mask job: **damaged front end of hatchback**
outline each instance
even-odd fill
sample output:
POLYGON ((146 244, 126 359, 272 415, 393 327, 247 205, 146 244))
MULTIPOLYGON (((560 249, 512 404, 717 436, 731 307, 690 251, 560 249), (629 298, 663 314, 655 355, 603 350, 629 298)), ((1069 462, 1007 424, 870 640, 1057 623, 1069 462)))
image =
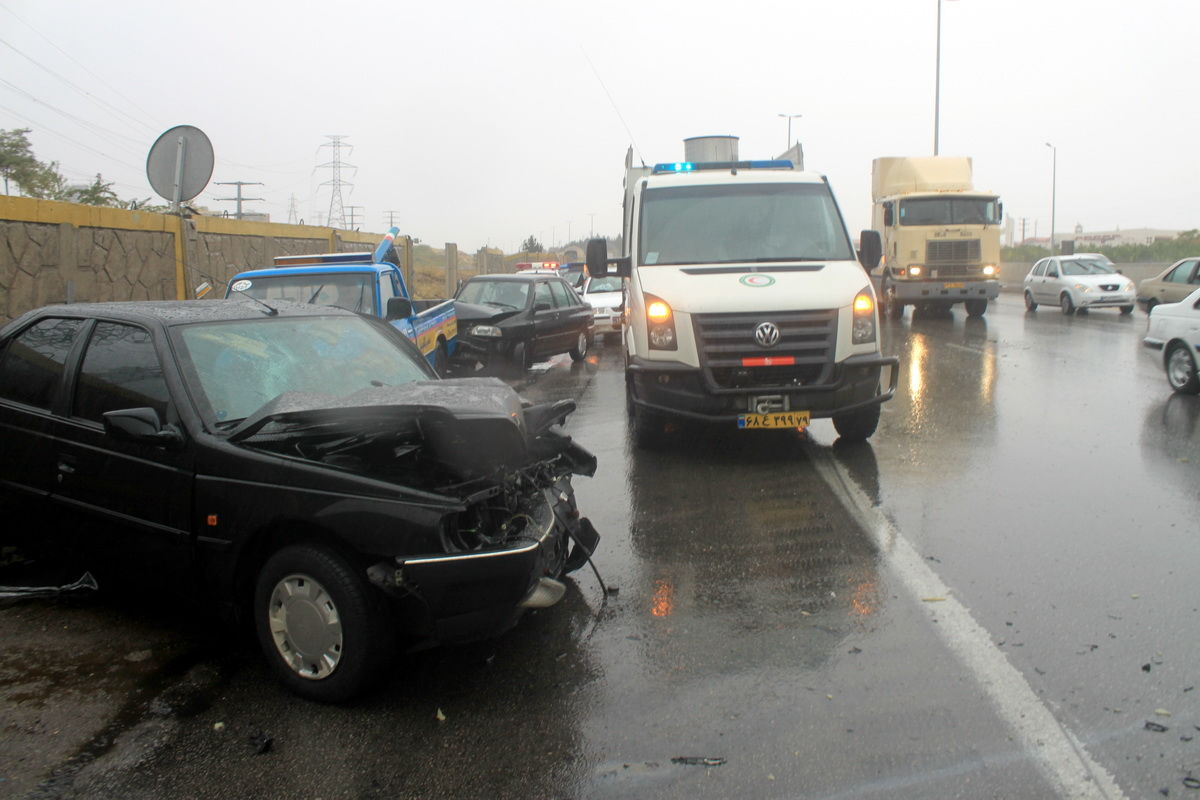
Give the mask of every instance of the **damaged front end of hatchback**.
POLYGON ((587 563, 600 537, 576 506, 570 476, 595 474, 596 457, 554 428, 576 409, 573 400, 528 405, 501 380, 469 378, 368 389, 330 403, 329 397, 284 394, 233 430, 229 438, 246 446, 402 487, 405 506, 413 510, 395 525, 396 534, 379 534, 395 545, 358 548, 376 554, 365 569, 369 582, 395 600, 409 633, 439 641, 460 641, 496 635, 511 627, 525 610, 553 605, 566 593, 562 577, 587 563))

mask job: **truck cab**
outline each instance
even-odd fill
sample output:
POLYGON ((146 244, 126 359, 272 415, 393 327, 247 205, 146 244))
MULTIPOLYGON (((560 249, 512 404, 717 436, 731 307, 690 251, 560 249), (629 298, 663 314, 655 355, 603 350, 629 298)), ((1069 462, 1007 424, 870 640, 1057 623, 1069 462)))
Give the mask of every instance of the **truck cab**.
POLYGON ((278 299, 310 304, 336 306, 353 312, 382 318, 405 334, 420 350, 439 375, 445 375, 457 344, 457 319, 453 300, 413 300, 398 264, 399 260, 392 245, 397 231, 392 229, 374 253, 338 253, 276 257, 274 267, 239 272, 230 281, 226 296, 240 294, 267 302, 278 299))
POLYGON ((861 264, 825 176, 796 170, 789 160, 738 161, 735 152, 730 160, 673 162, 646 168, 627 165, 622 257, 609 260, 605 239, 589 242, 587 265, 593 278, 607 274, 611 266, 625 279, 625 323, 623 327, 628 402, 638 443, 647 445, 660 434, 663 422, 673 418, 707 421, 742 428, 806 427, 813 418, 830 417, 842 438, 858 442, 874 434, 881 404, 894 394, 899 360, 881 355, 875 295, 864 266, 879 261, 879 234, 864 231, 861 264))

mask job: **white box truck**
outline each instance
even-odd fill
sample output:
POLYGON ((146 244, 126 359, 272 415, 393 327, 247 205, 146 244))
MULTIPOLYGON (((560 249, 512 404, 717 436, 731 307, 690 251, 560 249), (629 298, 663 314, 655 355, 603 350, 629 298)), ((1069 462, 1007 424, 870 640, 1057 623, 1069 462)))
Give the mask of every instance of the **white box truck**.
POLYGON ((863 231, 859 259, 825 175, 797 170, 788 160, 743 161, 738 158, 736 136, 685 139, 685 160, 648 167, 632 165, 632 150, 627 154, 621 257, 610 260, 603 238, 588 242, 587 269, 595 277, 614 271, 625 279, 623 340, 628 407, 638 445, 650 444, 662 433, 665 420, 688 419, 735 425, 741 429, 806 427, 812 418, 829 418, 844 441, 864 441, 876 431, 882 403, 894 396, 899 359, 882 355, 875 295, 867 271, 879 262, 881 243, 876 231, 863 231))
POLYGON ((883 266, 875 277, 877 293, 887 315, 900 318, 906 305, 946 309, 956 303, 963 302, 969 316, 976 317, 984 315, 989 301, 999 295, 1000 237, 1002 206, 996 194, 973 189, 971 158, 936 156, 932 157, 886 157, 874 159, 872 172, 873 228, 882 232, 883 266))

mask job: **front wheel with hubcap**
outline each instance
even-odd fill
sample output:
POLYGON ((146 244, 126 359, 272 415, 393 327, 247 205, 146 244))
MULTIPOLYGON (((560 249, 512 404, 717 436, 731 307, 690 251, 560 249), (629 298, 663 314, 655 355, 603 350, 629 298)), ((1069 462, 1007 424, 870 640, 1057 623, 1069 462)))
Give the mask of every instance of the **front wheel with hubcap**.
POLYGON ((857 443, 866 441, 876 431, 880 417, 881 407, 878 403, 868 408, 831 417, 833 424, 841 439, 849 443, 857 443))
POLYGON ((1026 309, 1031 312, 1037 310, 1038 304, 1034 299, 1030 291, 1026 290, 1024 294, 1024 298, 1026 309))
POLYGON ((589 349, 590 338, 586 329, 582 329, 577 335, 575 347, 570 350, 569 354, 572 360, 577 362, 585 359, 589 349))
POLYGON ((1063 315, 1072 315, 1075 311, 1075 306, 1069 293, 1063 292, 1060 297, 1060 305, 1063 315))
POLYGON ((1197 374, 1197 368, 1195 360, 1186 344, 1176 343, 1171 346, 1166 358, 1166 372, 1169 383, 1174 391, 1181 394, 1195 394, 1200 393, 1200 378, 1197 374))
POLYGON ((395 633, 388 627, 387 607, 344 558, 330 548, 314 544, 286 546, 271 556, 260 571, 255 588, 253 617, 260 646, 277 677, 294 693, 315 701, 331 703, 346 701, 370 687, 394 655, 395 633))

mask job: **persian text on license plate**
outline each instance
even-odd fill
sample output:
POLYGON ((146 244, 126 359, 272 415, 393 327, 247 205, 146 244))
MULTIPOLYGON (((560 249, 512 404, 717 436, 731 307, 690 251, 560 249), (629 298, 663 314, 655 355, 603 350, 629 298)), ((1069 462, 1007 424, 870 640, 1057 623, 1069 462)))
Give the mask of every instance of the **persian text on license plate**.
POLYGON ((964 288, 964 283, 960 282, 949 282, 944 284, 942 288, 949 289, 959 288, 958 289, 964 288))
POLYGON ((750 413, 739 415, 737 422, 739 429, 793 428, 807 427, 810 423, 811 414, 807 411, 793 411, 762 414, 750 413))

